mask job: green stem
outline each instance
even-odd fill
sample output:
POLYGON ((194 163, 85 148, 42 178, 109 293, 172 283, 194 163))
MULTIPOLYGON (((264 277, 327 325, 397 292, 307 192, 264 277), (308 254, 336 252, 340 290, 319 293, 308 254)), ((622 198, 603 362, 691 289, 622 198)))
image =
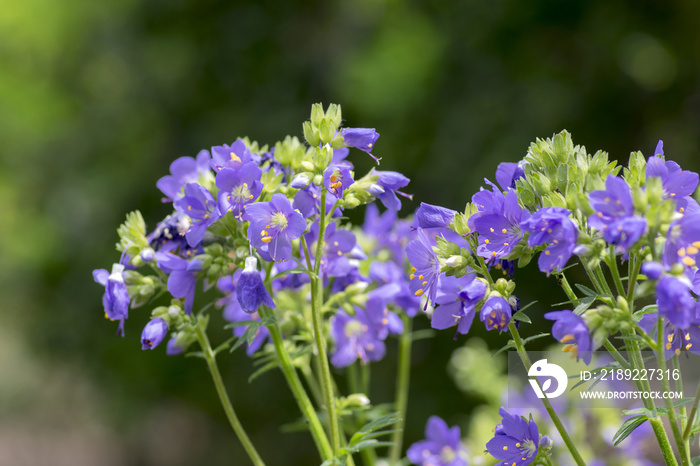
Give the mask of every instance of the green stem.
POLYGON ((573 290, 570 285, 564 273, 562 272, 558 274, 560 283, 564 292, 571 301, 573 306, 577 305, 578 298, 573 290))
POLYGON ((608 339, 607 339, 602 343, 608 351, 616 361, 620 364, 623 369, 630 369, 631 367, 630 365, 608 339))
MULTIPOLYGON (((655 414, 649 420, 667 466, 677 466, 678 464, 676 459, 663 423, 657 413, 654 401, 650 398, 643 397, 643 403, 646 409, 655 414)), ((637 341, 630 339, 625 339, 625 345, 629 354, 630 362, 634 369, 641 371, 645 370, 644 362, 637 341)), ((641 380, 637 380, 636 384, 639 390, 648 393, 651 391, 649 381, 642 378, 641 380)), ((623 332, 624 336, 631 336, 635 333, 631 329, 623 332)))
MULTIPOLYGON (((362 388, 361 377, 358 373, 358 367, 361 363, 356 362, 347 367, 347 374, 349 389, 351 394, 359 393, 363 393, 369 397, 367 390, 362 388)), ((363 464, 367 466, 376 464, 377 458, 375 449, 371 448, 366 448, 359 451, 363 461, 363 464)), ((365 422, 365 417, 362 412, 358 412, 354 415, 356 422, 356 429, 361 428, 365 422)), ((362 365, 360 369, 365 368, 362 365)))
MULTIPOLYGON (((689 421, 688 421, 686 405, 682 404, 679 408, 680 416, 681 417, 680 422, 682 434, 681 436, 683 440, 685 449, 687 452, 691 452, 689 439, 685 437, 685 429, 689 421)), ((676 391, 682 394, 683 390, 683 383, 682 379, 680 363, 678 355, 674 355, 672 359, 674 371, 678 373, 679 377, 676 381, 676 391)))
POLYGON ((696 393, 691 410, 687 419, 685 428, 683 434, 683 439, 687 441, 689 439, 694 423, 695 418, 698 408, 700 401, 700 384, 699 382, 696 393))
MULTIPOLYGON (((691 460, 689 451, 686 447, 679 426, 674 405, 672 399, 668 398, 664 398, 664 402, 671 427, 672 432, 680 457, 682 466, 691 466, 691 460)), ((663 349, 664 341, 664 326, 663 317, 659 316, 657 326, 658 328, 657 333, 658 351, 656 351, 658 366, 662 374, 666 373, 667 367, 665 353, 663 349)), ((661 379, 662 388, 665 393, 671 393, 670 380, 662 375, 661 379)))
POLYGON ((633 310, 632 304, 634 300, 634 293, 641 265, 641 261, 637 260, 636 254, 630 254, 630 261, 628 265, 628 285, 627 300, 630 305, 630 309, 633 310))
POLYGON ((403 312, 402 317, 405 331, 401 334, 399 342, 399 354, 395 398, 395 409, 398 413, 398 416, 401 420, 396 423, 396 430, 392 435, 392 445, 390 448, 389 456, 390 460, 389 464, 393 465, 398 464, 402 454, 405 421, 409 391, 411 351, 412 347, 412 319, 403 312))
POLYGON ((211 346, 208 337, 197 321, 193 326, 209 369, 221 403, 230 424, 252 462, 255 466, 264 466, 264 463, 246 433, 236 414, 226 391, 223 380, 215 360, 216 355, 211 346))
POLYGON ((336 457, 340 452, 340 434, 338 422, 338 417, 333 390, 333 384, 323 331, 321 309, 323 301, 323 281, 319 275, 325 237, 326 223, 326 189, 321 191, 319 222, 319 228, 314 267, 314 274, 311 278, 312 282, 312 316, 315 344, 321 367, 321 383, 324 389, 324 393, 326 408, 328 414, 332 448, 336 457))
MULTIPOLYGON (((581 466, 585 466, 585 463, 565 428, 547 397, 541 399, 548 414, 552 420, 556 428, 570 452, 577 465, 581 466)), ((513 338, 518 354, 528 372, 532 364, 525 349, 523 341, 514 323, 511 321, 509 325, 509 330, 513 338)))
MULTIPOLYGON (((273 322, 267 326, 280 362, 282 371, 289 385, 295 399, 302 413, 308 422, 311 433, 317 448, 323 460, 331 459, 334 455, 324 429, 308 396, 296 372, 290 357, 284 345, 283 339, 277 323, 273 322)), ((272 311, 265 306, 261 306, 260 313, 262 318, 272 317, 272 311)))
POLYGON ((612 274, 617 293, 620 296, 626 296, 624 286, 622 282, 617 264, 616 258, 613 251, 611 245, 609 252, 609 254, 605 257, 605 261, 612 274))

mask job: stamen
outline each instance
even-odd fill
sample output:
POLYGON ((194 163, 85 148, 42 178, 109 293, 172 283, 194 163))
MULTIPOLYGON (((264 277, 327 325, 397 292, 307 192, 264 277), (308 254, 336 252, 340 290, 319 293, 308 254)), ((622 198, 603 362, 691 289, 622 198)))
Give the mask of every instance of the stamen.
POLYGON ((262 241, 265 243, 270 243, 272 241, 272 237, 270 236, 266 236, 262 238, 262 241))
MULTIPOLYGON (((425 287, 426 285, 427 287, 428 282, 426 281, 424 281, 420 284, 425 287)), ((339 253, 340 255, 340 252, 339 253)))
POLYGON ((505 234, 506 232, 507 234, 507 229, 505 228, 504 228, 500 231, 505 234))
POLYGON ((425 279, 423 278, 425 277, 421 274, 422 275, 419 275, 418 279, 421 280, 425 279))
POLYGON ((567 334, 565 335, 564 335, 560 341, 560 342, 565 343, 576 340, 575 339, 575 337, 571 334, 567 334))
POLYGON ((687 266, 691 267, 695 265, 696 263, 696 261, 690 257, 688 256, 684 257, 683 256, 682 262, 687 266))
POLYGON ((690 340, 690 334, 686 334, 685 336, 685 340, 688 341, 690 340))
POLYGON ((411 274, 409 277, 410 280, 413 280, 415 278, 415 274, 411 274))
POLYGON ((685 347, 686 350, 690 350, 691 346, 692 348, 692 343, 688 343, 685 347))
POLYGON ((420 289, 415 292, 415 296, 420 296, 425 292, 421 289, 420 289))

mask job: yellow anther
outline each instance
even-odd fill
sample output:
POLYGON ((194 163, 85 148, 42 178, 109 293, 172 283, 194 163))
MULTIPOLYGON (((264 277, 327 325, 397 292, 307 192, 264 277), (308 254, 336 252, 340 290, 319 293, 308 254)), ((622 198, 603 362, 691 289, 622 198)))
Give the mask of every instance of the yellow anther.
POLYGON ((680 349, 676 349, 675 352, 676 355, 680 355, 681 352, 680 349))
POLYGON ((272 241, 272 237, 270 236, 266 236, 262 238, 262 241, 265 243, 270 243, 272 241))
POLYGON ((192 209, 192 207, 190 206, 188 206, 188 211, 191 211, 192 209))
POLYGON ((260 234, 262 235, 260 236, 264 236, 263 237, 267 235, 267 231, 266 230, 262 230, 260 234))
POLYGON ((426 285, 427 287, 428 282, 426 281, 424 281, 420 284, 425 287, 426 285))
POLYGON ((340 244, 336 241, 333 242, 334 246, 338 246, 340 244))
POLYGON ((495 230, 492 228, 490 228, 490 232, 494 232, 495 230))
POLYGON ((686 350, 688 350, 692 347, 692 343, 688 343, 685 347, 686 350))
POLYGON ((265 229, 266 227, 266 229, 270 229, 270 225, 266 225, 265 229))
POLYGON ((251 201, 254 197, 254 195, 249 195, 249 199, 251 199, 251 201))
POLYGON ((519 442, 514 445, 519 448, 520 447, 520 443, 519 442))
POLYGON ((603 213, 601 212, 597 212, 597 216, 600 217, 604 216, 603 215, 603 213))
POLYGON ((415 274, 411 274, 409 277, 410 280, 413 280, 415 278, 415 274))
POLYGON ((682 257, 686 255, 686 249, 682 247, 677 251, 677 255, 680 257, 682 257))
POLYGON ((548 250, 546 250, 544 251, 545 255, 550 255, 550 251, 548 250))
POLYGON ((667 341, 670 342, 674 341, 673 340, 674 334, 669 334, 667 337, 667 341))
POLYGON ((204 218, 207 219, 210 217, 210 214, 205 214, 204 218))
POLYGON ((373 146, 372 142, 371 144, 370 142, 368 145, 368 148, 372 148, 373 146))
POLYGON ((496 313, 495 310, 492 310, 490 314, 488 315, 492 318, 495 318, 496 317, 496 313))
POLYGON ((485 244, 489 244, 490 240, 489 239, 485 239, 484 242, 485 244))
POLYGON ((700 241, 696 241, 692 243, 692 247, 693 246, 700 249, 700 241))
POLYGON ((548 229, 547 230, 548 233, 552 233, 552 229, 550 228, 548 229))
POLYGON ((423 278, 425 277, 421 274, 422 275, 419 275, 418 279, 421 280, 425 279, 423 278))
POLYGON ((575 339, 575 337, 571 334, 567 334, 565 335, 564 335, 560 341, 560 342, 565 343, 576 340, 575 339))
POLYGON ((415 292, 415 296, 421 296, 423 294, 423 290, 421 289, 420 289, 415 292))
POLYGON ((508 447, 507 446, 503 446, 503 450, 506 451, 508 450, 508 447))
POLYGON ((247 183, 244 182, 243 185, 243 187, 247 188, 248 187, 247 183))
POLYGON ((699 251, 699 249, 694 246, 691 245, 686 248, 687 254, 692 255, 694 255, 698 253, 699 251))
POLYGON ((688 334, 685 335, 685 340, 688 341, 690 340, 690 335, 688 334))
POLYGON ((501 233, 505 233, 503 234, 507 233, 507 229, 505 228, 504 227, 501 231, 503 232, 501 233))
POLYGON ((504 246, 509 246, 509 243, 508 242, 504 242, 504 246))
POLYGON ((387 325, 388 324, 388 320, 389 319, 386 318, 382 319, 382 323, 383 325, 387 325))
POLYGON ((412 267, 411 270, 412 272, 416 272, 416 268, 414 267, 412 267))
POLYGON ((498 254, 494 251, 493 253, 492 251, 492 257, 496 257, 497 255, 498 254))
POLYGON ((604 200, 605 203, 609 203, 610 202, 610 198, 608 197, 607 196, 604 200))
POLYGON ((672 344, 671 343, 667 343, 666 346, 666 350, 670 350, 672 346, 672 344))
POLYGON ((696 263, 696 261, 690 257, 688 256, 684 257, 683 256, 682 262, 687 266, 691 267, 695 265, 696 263))
POLYGON ((337 251, 337 255, 340 256, 344 255, 343 254, 341 251, 337 251))
POLYGON ((672 198, 676 196, 676 193, 670 193, 670 197, 672 197, 672 198))
POLYGON ((241 160, 234 152, 230 152, 230 156, 232 161, 235 161, 240 162, 241 160))

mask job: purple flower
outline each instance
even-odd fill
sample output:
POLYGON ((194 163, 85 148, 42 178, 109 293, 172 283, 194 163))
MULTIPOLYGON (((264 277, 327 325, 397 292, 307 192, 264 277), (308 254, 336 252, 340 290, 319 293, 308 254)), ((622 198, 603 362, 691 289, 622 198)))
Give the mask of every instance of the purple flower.
POLYGON ((641 268, 641 272, 646 275, 648 279, 652 280, 656 280, 660 277, 664 270, 663 266, 660 262, 650 261, 642 264, 641 268))
POLYGON ((220 190, 218 194, 218 206, 221 213, 231 212, 235 217, 240 218, 245 207, 256 199, 261 193, 263 186, 260 180, 262 171, 255 162, 249 162, 237 169, 229 168, 223 168, 216 174, 216 185, 220 190))
MULTIPOLYGON (((286 288, 293 289, 297 289, 311 281, 307 273, 288 273, 273 279, 273 289, 281 289, 286 288)), ((285 262, 276 263, 273 270, 275 275, 283 272, 301 267, 305 268, 304 266, 292 261, 283 261, 285 262)))
POLYGON ((687 213, 681 218, 671 223, 669 228, 662 258, 664 266, 669 268, 676 263, 680 263, 684 265, 687 272, 693 272, 700 257, 700 213, 687 213))
POLYGON ((220 170, 225 167, 237 169, 249 162, 253 161, 253 155, 244 142, 240 138, 230 146, 226 144, 212 147, 211 151, 212 157, 211 163, 211 168, 218 172, 220 170))
POLYGON ((202 270, 202 262, 196 258, 189 261, 170 253, 156 252, 155 257, 159 268, 169 275, 167 286, 168 290, 173 297, 185 299, 184 309, 189 316, 192 311, 198 272, 202 270))
POLYGON ((168 325, 162 318, 154 318, 147 324, 142 333, 141 340, 143 350, 148 349, 153 349, 161 343, 167 334, 168 330, 168 325))
MULTIPOLYGON (((508 256, 522 237, 523 233, 520 224, 528 218, 529 214, 526 209, 521 208, 518 203, 517 195, 514 191, 509 189, 502 202, 496 199, 500 194, 487 198, 490 206, 497 210, 485 210, 472 215, 469 220, 473 229, 479 233, 479 245, 477 249, 477 254, 482 257, 495 260, 508 256)), ((480 191, 484 193, 489 191, 480 191)))
POLYGON ((496 180, 503 190, 510 188, 515 189, 516 187, 515 183, 517 179, 524 178, 525 174, 523 168, 526 162, 522 161, 518 163, 508 163, 504 162, 499 164, 496 173, 496 180))
POLYGON ((157 181, 156 186, 166 195, 168 199, 173 201, 178 199, 183 196, 182 190, 183 186, 189 183, 198 182, 201 176, 209 172, 209 166, 210 156, 208 151, 202 149, 195 159, 191 157, 182 157, 175 160, 170 166, 170 174, 161 178, 157 181))
POLYGON ((306 228, 306 222, 301 214, 294 210, 289 200, 282 193, 275 193, 269 202, 260 202, 249 205, 242 216, 244 220, 250 221, 247 233, 251 245, 267 252, 274 261, 282 261, 291 257, 292 249, 292 240, 300 237, 306 228))
POLYGON ((690 171, 684 170, 676 163, 672 161, 665 161, 661 158, 656 156, 657 154, 663 156, 663 142, 660 140, 655 151, 655 156, 649 158, 647 162, 646 173, 646 178, 655 177, 661 178, 664 195, 664 199, 675 199, 677 211, 684 212, 689 202, 696 203, 690 196, 697 188, 699 181, 699 177, 697 173, 690 171))
POLYGON ((411 292, 416 296, 426 295, 427 299, 423 308, 426 309, 429 301, 434 303, 437 290, 437 279, 439 271, 439 262, 430 242, 423 231, 419 229, 417 235, 417 239, 409 242, 406 248, 406 254, 410 263, 412 266, 409 285, 411 292))
POLYGON ((558 207, 546 207, 537 211, 528 219, 521 223, 522 229, 530 231, 527 244, 532 247, 547 243, 551 244, 539 255, 538 264, 540 270, 548 274, 554 270, 563 268, 573 253, 578 235, 578 230, 569 216, 571 212, 566 209, 558 207))
POLYGON ((362 309, 355 307, 355 316, 351 316, 341 309, 331 320, 331 335, 335 343, 336 348, 334 353, 331 357, 331 363, 337 367, 346 367, 359 358, 363 363, 380 360, 385 355, 385 346, 382 340, 378 338, 372 327, 372 323, 362 309))
POLYGON ((417 221, 418 227, 425 229, 428 228, 448 228, 449 224, 452 223, 457 212, 453 210, 438 206, 425 203, 421 203, 415 213, 415 217, 417 221))
POLYGON ((159 223, 153 231, 147 237, 149 244, 155 251, 170 252, 174 253, 179 250, 181 256, 187 257, 197 253, 201 246, 191 248, 187 242, 186 235, 191 223, 190 217, 177 211, 167 217, 159 223))
POLYGON ((589 217, 588 224, 603 233, 603 237, 608 243, 618 246, 619 252, 625 252, 637 242, 646 231, 647 221, 643 217, 634 215, 630 186, 621 178, 610 175, 606 179, 606 189, 595 191, 589 194, 590 205, 597 212, 589 217))
MULTIPOLYGON (((320 213, 320 206, 321 192, 319 187, 311 183, 307 188, 299 191, 295 195, 293 203, 293 208, 301 213, 305 219, 320 213)), ((329 192, 326 197, 326 212, 330 211, 330 210, 338 199, 329 192)), ((341 215, 340 208, 339 206, 333 213, 333 217, 337 217, 341 215)))
POLYGON ((372 292, 368 293, 368 299, 365 306, 368 319, 372 322, 373 329, 378 338, 382 340, 386 339, 389 333, 394 334, 399 334, 403 332, 403 323, 399 317, 394 313, 389 311, 387 305, 389 300, 387 294, 382 294, 381 291, 387 291, 386 288, 394 288, 389 296, 393 297, 400 288, 397 284, 390 284, 383 287, 372 292), (377 293, 379 289, 380 293, 377 293))
POLYGON ((238 301, 244 311, 251 313, 256 312, 261 304, 273 309, 276 307, 272 299, 264 285, 263 280, 257 268, 257 259, 252 256, 246 258, 245 267, 239 278, 235 289, 238 301))
POLYGON ((459 279, 452 277, 441 277, 440 282, 440 290, 436 302, 439 306, 434 310, 431 322, 431 327, 437 329, 446 329, 457 325, 457 333, 467 334, 471 326, 475 313, 475 307, 485 296, 488 287, 483 281, 475 278, 474 274, 468 274, 459 279))
POLYGON ((380 215, 377 206, 373 204, 368 204, 366 210, 365 219, 363 225, 363 231, 368 235, 374 238, 376 242, 376 249, 386 248, 391 252, 392 260, 398 265, 403 268, 406 258, 405 250, 408 242, 412 240, 416 235, 415 230, 406 220, 398 220, 396 211, 387 210, 380 215))
MULTIPOLYGON (((323 274, 329 277, 339 277, 347 275, 351 271, 352 266, 350 261, 346 254, 350 253, 356 247, 356 240, 355 236, 351 231, 343 229, 339 229, 335 223, 330 223, 327 227, 324 234, 325 237, 323 242, 321 263, 323 274)), ((317 240, 318 234, 318 223, 314 223, 306 237, 307 243, 312 244, 317 240)), ((316 247, 311 247, 314 252, 316 247)))
POLYGON ((173 336, 168 342, 166 348, 166 354, 169 356, 175 356, 184 353, 185 348, 177 344, 177 337, 173 336))
POLYGON ((204 187, 195 183, 189 183, 185 185, 185 195, 174 203, 175 208, 180 212, 189 216, 192 221, 192 223, 186 234, 186 238, 189 246, 193 248, 197 246, 202 240, 206 232, 207 228, 217 221, 221 216, 216 203, 208 190, 204 187))
POLYGON ((407 452, 408 458, 413 464, 425 466, 467 466, 467 451, 465 446, 461 442, 461 435, 459 426, 448 427, 445 421, 436 416, 431 416, 428 420, 425 429, 425 435, 426 439, 415 443, 410 446, 407 452))
POLYGON ((118 333, 124 336, 124 320, 128 318, 128 311, 130 303, 130 299, 123 276, 124 266, 121 264, 113 264, 111 275, 106 269, 98 269, 93 271, 94 280, 105 287, 105 292, 103 296, 103 304, 106 318, 113 321, 119 321, 118 333))
POLYGON ((347 165, 342 164, 338 165, 332 164, 324 170, 324 185, 330 194, 337 198, 341 198, 342 200, 344 190, 354 182, 350 169, 347 165))
POLYGON ((544 314, 545 319, 551 320, 555 321, 552 328, 552 335, 560 342, 566 344, 563 351, 569 351, 576 355, 578 361, 579 356, 588 365, 591 360, 592 342, 589 330, 583 318, 569 310, 549 312, 544 314))
POLYGON ((373 158, 378 164, 380 159, 371 154, 377 139, 378 139, 379 135, 374 128, 343 128, 341 131, 341 136, 343 137, 345 145, 359 149, 365 152, 373 158))
POLYGON ((402 174, 391 171, 374 171, 373 173, 378 175, 377 185, 381 186, 383 192, 377 194, 376 196, 384 205, 388 209, 398 211, 401 207, 401 202, 396 194, 399 194, 407 198, 412 199, 412 195, 406 194, 398 190, 406 186, 410 180, 402 174))
MULTIPOLYGON (((664 348, 666 360, 675 355, 679 355, 683 351, 688 351, 694 354, 700 354, 700 319, 694 318, 690 326, 686 329, 682 329, 676 326, 668 320, 664 319, 664 335, 665 337, 664 348)), ((646 313, 638 323, 645 331, 651 335, 656 335, 659 313, 646 313)))
POLYGON ((488 453, 505 464, 519 466, 527 466, 534 460, 537 455, 539 442, 539 432, 536 423, 532 420, 527 420, 522 417, 509 414, 502 406, 498 412, 502 417, 502 422, 495 429, 495 435, 486 445, 488 453))
POLYGON ((669 321, 682 330, 688 329, 696 316, 696 302, 693 298, 690 292, 691 285, 671 275, 663 275, 658 282, 656 287, 658 311, 661 315, 665 316, 669 321))
POLYGON ((512 309, 509 303, 501 296, 490 296, 484 304, 480 313, 480 320, 485 323, 486 330, 498 330, 502 332, 506 330, 509 324, 512 314, 512 309))

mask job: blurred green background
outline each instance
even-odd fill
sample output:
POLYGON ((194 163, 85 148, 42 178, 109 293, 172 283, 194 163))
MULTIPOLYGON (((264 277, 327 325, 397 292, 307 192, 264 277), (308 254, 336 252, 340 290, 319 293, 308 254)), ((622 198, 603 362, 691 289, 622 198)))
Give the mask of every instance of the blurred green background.
MULTIPOLYGON (((104 321, 101 305, 102 288, 92 281, 91 270, 115 262, 116 228, 129 210, 140 209, 151 227, 169 211, 154 184, 174 159, 245 135, 269 144, 290 134, 299 136, 313 102, 340 103, 348 126, 376 127, 381 134, 375 154, 382 157, 381 169, 401 171, 410 178, 415 201, 403 203, 406 216, 422 201, 460 209, 499 162, 520 160, 532 140, 566 129, 590 151, 603 149, 624 163, 632 149, 650 155, 658 139, 664 139, 666 155, 688 169, 698 170, 700 111, 700 4, 692 1, 440 1, 424 2, 364 0, 342 2, 173 0, 4 0, 0 15, 0 286, 3 299, 0 328, 0 464, 143 465, 244 464, 238 444, 230 432, 203 362, 192 358, 167 358, 162 349, 142 353, 138 339, 148 311, 133 312, 124 339, 115 337, 115 326, 104 321)), ((240 352, 221 358, 229 388, 253 439, 272 464, 316 464, 313 448, 305 433, 279 434, 279 424, 294 422, 298 414, 280 374, 271 372, 249 385, 250 361, 240 352)), ((451 352, 463 343, 448 332, 416 345, 406 443, 420 439, 427 416, 440 413, 450 424, 465 423, 475 403, 457 390, 445 372, 451 352)), ((548 293, 553 303, 564 299, 551 291, 554 281, 522 275, 519 287, 524 303, 548 293)), ((374 376, 372 400, 389 401, 394 381, 374 376)), ((391 350, 382 366, 391 376, 395 351, 391 350)), ((370 158, 355 159, 359 173, 370 167, 370 158)), ((507 338, 490 336, 490 346, 499 347, 507 338)))

